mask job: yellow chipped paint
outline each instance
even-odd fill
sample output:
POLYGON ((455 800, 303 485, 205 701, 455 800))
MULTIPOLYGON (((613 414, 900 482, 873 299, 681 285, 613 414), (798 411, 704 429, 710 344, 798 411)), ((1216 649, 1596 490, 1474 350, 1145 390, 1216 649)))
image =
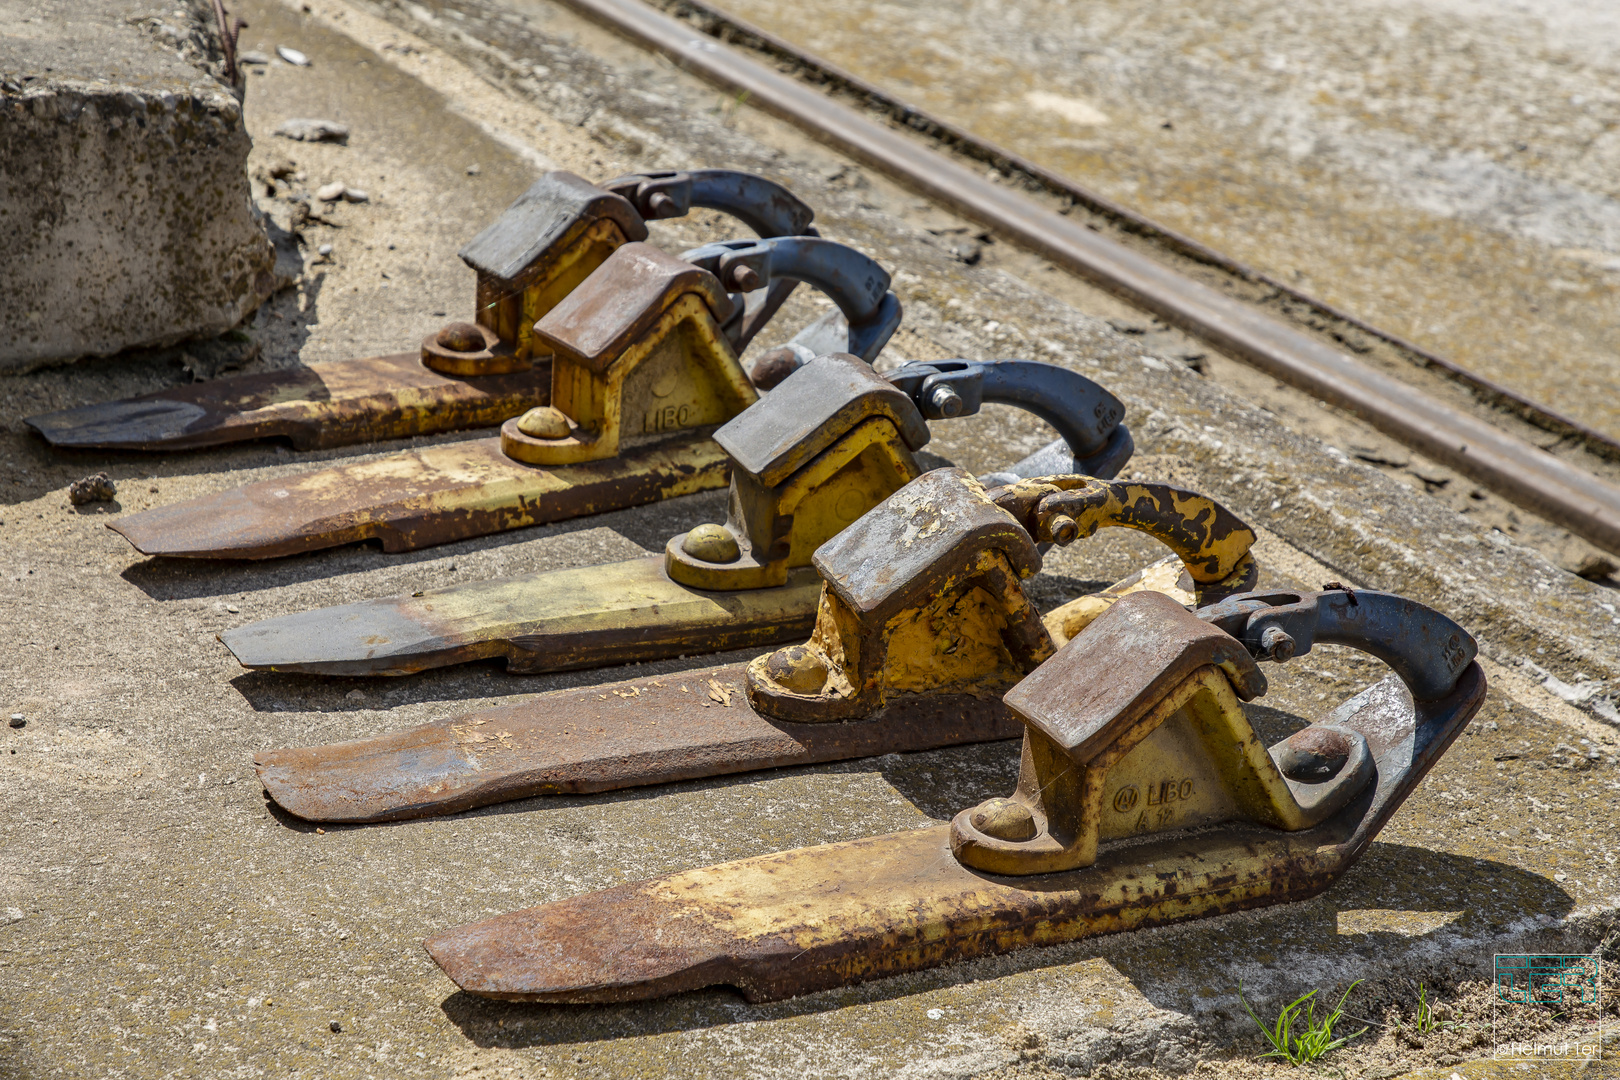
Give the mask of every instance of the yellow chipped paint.
POLYGON ((752 557, 728 564, 707 563, 685 552, 678 536, 666 549, 666 565, 671 578, 696 588, 740 591, 785 583, 790 570, 809 566, 815 550, 919 475, 922 471, 891 419, 874 416, 857 425, 775 487, 766 487, 752 477, 733 471, 730 531, 750 545, 752 557), (787 525, 787 544, 779 542, 784 521, 787 525))
POLYGON ((510 423, 503 430, 503 447, 511 457, 534 464, 553 465, 598 461, 613 457, 624 449, 725 422, 759 398, 706 302, 691 292, 673 301, 642 336, 633 342, 599 374, 565 355, 553 358, 551 403, 575 424, 575 434, 565 439, 539 440, 521 436, 510 423))
POLYGON ((477 322, 493 331, 505 343, 515 346, 519 357, 528 357, 550 351, 535 347, 532 327, 601 265, 614 250, 628 242, 616 223, 608 219, 598 219, 575 224, 556 245, 547 249, 517 275, 523 283, 515 292, 496 279, 479 280, 477 322))

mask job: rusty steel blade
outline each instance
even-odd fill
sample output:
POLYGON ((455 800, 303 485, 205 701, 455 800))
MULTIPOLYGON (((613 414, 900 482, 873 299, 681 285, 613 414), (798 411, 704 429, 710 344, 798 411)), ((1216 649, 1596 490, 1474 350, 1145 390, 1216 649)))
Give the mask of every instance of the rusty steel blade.
POLYGON ((117 401, 100 403, 28 418, 26 422, 55 447, 176 451, 280 436, 302 451, 496 425, 535 406, 550 403, 550 357, 539 359, 531 370, 507 374, 459 377, 443 375, 425 366, 418 351, 224 378, 117 401))
POLYGON ((726 485, 728 459, 702 428, 685 437, 673 438, 597 462, 548 468, 526 465, 504 455, 499 438, 471 440, 402 453, 368 462, 253 484, 124 517, 108 524, 143 554, 195 558, 268 559, 375 538, 387 552, 400 552, 511 529, 615 510, 726 485))
POLYGON ((1486 691, 1483 673, 1474 663, 1448 698, 1416 706, 1397 677, 1376 684, 1335 711, 1331 720, 1364 733, 1377 764, 1377 785, 1321 825, 1294 833, 1237 823, 1106 846, 1084 869, 1026 877, 1001 877, 967 869, 952 855, 948 825, 785 852, 674 874, 548 904, 446 931, 424 942, 428 953, 463 991, 494 998, 558 1002, 641 1000, 714 985, 733 985, 752 1001, 772 1000, 977 957, 1302 899, 1325 890, 1346 871, 1476 711, 1486 691))
POLYGON ((808 636, 814 621, 821 580, 812 568, 793 569, 785 586, 723 592, 692 589, 669 580, 662 555, 622 562, 502 578, 306 612, 255 622, 219 635, 244 668, 335 675, 402 675, 468 661, 504 657, 509 671, 523 674, 557 671, 788 642, 808 636))
POLYGON ((520 705, 469 713, 399 733, 321 747, 261 752, 254 763, 267 794, 286 811, 309 820, 351 823, 397 820, 443 814, 536 795, 598 792, 777 767, 817 763, 1016 737, 1022 729, 998 698, 953 695, 898 697, 869 719, 842 723, 792 723, 763 718, 750 707, 744 692, 744 665, 731 665, 540 695, 520 705))

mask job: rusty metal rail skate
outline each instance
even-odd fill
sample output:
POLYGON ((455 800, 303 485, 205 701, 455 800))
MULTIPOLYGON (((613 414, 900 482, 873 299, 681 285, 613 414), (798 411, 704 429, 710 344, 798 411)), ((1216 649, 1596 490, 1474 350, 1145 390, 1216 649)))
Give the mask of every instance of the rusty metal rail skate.
POLYGON ((529 909, 441 933, 425 942, 429 954, 463 990, 486 997, 557 1002, 641 1000, 717 984, 734 986, 752 1001, 772 1000, 976 957, 1307 898, 1326 889, 1348 869, 1480 707, 1486 687, 1471 637, 1451 620, 1415 602, 1381 592, 1241 595, 1196 615, 1157 593, 1127 595, 1005 697, 1026 732, 1016 793, 965 810, 949 825, 758 857, 652 879, 529 909), (1261 744, 1240 705, 1266 689, 1255 658, 1280 660, 1307 652, 1314 642, 1354 645, 1388 662, 1396 673, 1270 749, 1261 744))
MULTIPOLYGON (((603 264, 535 325, 534 333, 553 350, 550 401, 502 424, 500 437, 465 441, 255 484, 122 518, 110 525, 146 555, 264 559, 374 539, 387 551, 400 551, 651 502, 726 484, 727 461, 711 434, 758 398, 732 342, 739 307, 726 290, 735 287, 750 291, 769 283, 745 265, 723 268, 725 277, 639 242, 614 249, 603 264)), ((873 329, 862 341, 865 359, 872 360, 898 324, 899 310, 882 267, 852 249, 822 239, 796 238, 759 240, 772 254, 765 267, 775 276, 808 282, 828 293, 853 326, 873 329)))
MULTIPOLYGON (((512 672, 545 672, 802 640, 813 624, 821 584, 810 563, 816 548, 922 472, 915 455, 931 438, 924 417, 967 416, 989 401, 1033 407, 1064 436, 1001 476, 1057 463, 1062 471, 1112 477, 1133 449, 1119 400, 1097 384, 1065 368, 1019 360, 907 364, 883 377, 855 356, 834 353, 793 371, 773 392, 714 433, 730 461, 731 488, 727 523, 704 525, 671 539, 663 555, 587 567, 509 577, 322 609, 251 623, 220 636, 244 667, 341 675, 401 675, 450 664, 502 656, 512 672)), ((1182 572, 1177 560, 1169 582, 1182 572)))
MULTIPOLYGON (((968 474, 952 467, 923 474, 817 549, 813 561, 823 584, 811 639, 742 664, 540 695, 521 705, 466 714, 407 731, 336 745, 260 753, 254 761, 269 797, 291 814, 317 821, 364 822, 420 817, 537 795, 604 791, 701 777, 1014 737, 1020 729, 999 696, 1054 653, 1051 638, 1019 583, 1040 569, 1039 541, 1072 542, 1080 537, 1063 516, 1016 496, 1022 518, 1002 507, 968 474)), ((1212 501, 1167 488, 1151 489, 1171 515, 1195 510, 1203 535, 1180 520, 1155 521, 1144 511, 1128 523, 1164 540, 1184 558, 1206 601, 1250 586, 1254 567, 1244 545, 1225 541, 1254 534, 1212 501), (1221 566, 1203 559, 1217 533, 1225 554, 1221 566)))
MULTIPOLYGON (((780 185, 759 176, 728 170, 633 174, 596 186, 569 172, 548 172, 459 253, 477 275, 475 322, 452 322, 428 337, 416 351, 232 377, 32 417, 25 421, 56 447, 179 450, 271 437, 287 438, 297 449, 313 449, 496 425, 550 399, 550 349, 533 335, 533 326, 622 245, 648 239, 646 221, 685 215, 693 206, 720 210, 764 237, 814 235, 812 210, 780 185)), ((748 295, 736 314, 739 345, 745 345, 783 303, 797 282, 783 277, 748 295)))

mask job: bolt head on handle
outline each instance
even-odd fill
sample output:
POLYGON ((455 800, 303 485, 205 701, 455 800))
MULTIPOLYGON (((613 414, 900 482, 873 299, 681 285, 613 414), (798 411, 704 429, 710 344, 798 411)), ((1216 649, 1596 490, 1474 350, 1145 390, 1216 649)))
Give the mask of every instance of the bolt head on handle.
POLYGON ((619 177, 601 186, 627 199, 645 220, 660 220, 681 217, 688 213, 691 207, 693 182, 690 173, 683 171, 660 171, 619 177))
POLYGON ((758 277, 755 288, 778 279, 801 280, 822 292, 834 301, 853 329, 883 318, 885 301, 896 304, 888 290, 890 275, 872 259, 849 246, 818 237, 792 236, 714 242, 686 251, 680 257, 715 274, 727 289, 738 289, 740 268, 747 265, 758 277))
POLYGON ((1260 644, 1263 658, 1279 662, 1286 662, 1295 655, 1296 645, 1295 639, 1279 626, 1270 626, 1265 628, 1261 635, 1260 644))
POLYGON ((663 191, 653 191, 647 199, 647 206, 651 217, 655 219, 667 219, 682 216, 682 212, 678 204, 670 195, 663 191))
POLYGON ((1080 528, 1078 522, 1068 514, 1058 513, 1048 517, 1043 521, 1038 538, 1044 542, 1049 541, 1061 547, 1069 545, 1080 538, 1080 528))
POLYGON ((933 387, 927 399, 929 408, 924 414, 931 416, 936 415, 942 418, 952 418, 962 415, 966 404, 958 393, 949 385, 940 384, 933 387))

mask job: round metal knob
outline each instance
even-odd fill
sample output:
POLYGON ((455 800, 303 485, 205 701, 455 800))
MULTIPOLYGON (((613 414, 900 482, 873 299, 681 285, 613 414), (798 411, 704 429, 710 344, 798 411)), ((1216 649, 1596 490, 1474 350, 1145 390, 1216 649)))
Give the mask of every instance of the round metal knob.
POLYGON ((1323 783, 1335 777, 1344 767, 1352 752, 1351 739, 1341 731, 1313 725, 1295 733, 1277 747, 1272 748, 1271 756, 1284 776, 1301 783, 1323 783))
POLYGON ((456 352, 467 353, 484 351, 487 346, 483 331, 474 324, 466 322, 453 322, 446 325, 439 330, 435 340, 440 347, 456 352))
POLYGON ((963 412, 964 402, 954 389, 947 385, 938 385, 933 388, 929 396, 929 402, 933 409, 942 417, 948 418, 958 416, 963 412))
POLYGON ((740 556, 740 550, 736 539, 726 526, 717 524, 703 524, 689 531, 682 543, 682 550, 692 557, 708 563, 724 564, 736 561, 740 556))
POLYGON ((570 427, 567 417, 559 410, 552 406, 540 406, 531 409, 520 417, 517 424, 518 430, 529 437, 539 439, 562 439, 570 436, 570 427))
POLYGON ((827 665, 817 653, 802 645, 786 647, 774 653, 766 660, 766 673, 774 682, 793 693, 809 695, 820 693, 825 685, 829 674, 827 665))
POLYGON ((793 349, 784 346, 766 351, 760 356, 749 372, 750 379, 757 389, 769 391, 802 366, 802 361, 793 349))
POLYGON ((1038 830, 1031 811, 1023 804, 1010 799, 998 798, 986 801, 973 810, 970 820, 974 828, 985 835, 1008 841, 1026 841, 1035 837, 1038 830))

